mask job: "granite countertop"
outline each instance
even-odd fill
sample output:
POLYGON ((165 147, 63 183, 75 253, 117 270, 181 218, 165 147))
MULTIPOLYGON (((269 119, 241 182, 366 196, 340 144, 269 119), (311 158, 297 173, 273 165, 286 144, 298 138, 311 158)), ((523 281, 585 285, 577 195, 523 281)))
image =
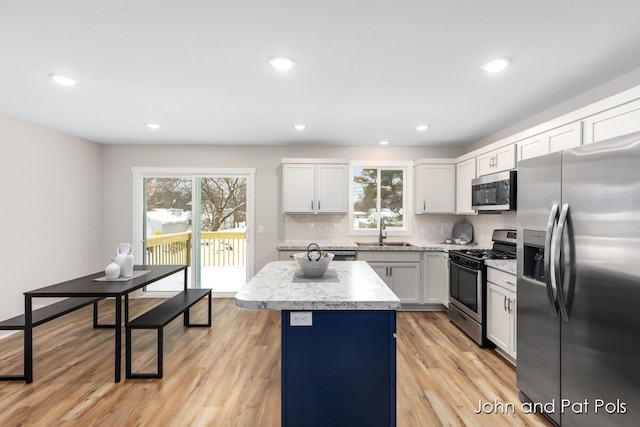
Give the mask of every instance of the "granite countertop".
POLYGON ((253 277, 235 296, 237 307, 244 309, 275 310, 399 310, 401 306, 399 299, 367 263, 363 261, 344 261, 331 263, 328 272, 335 271, 337 275, 337 281, 320 280, 304 282, 293 282, 295 272, 300 269, 296 261, 276 261, 268 264, 253 277))
MULTIPOLYGON (((429 242, 423 242, 403 239, 414 246, 358 246, 354 241, 328 242, 317 242, 321 249, 329 251, 334 250, 347 250, 370 251, 435 251, 448 252, 449 250, 488 248, 490 248, 472 243, 465 245, 452 244, 429 242)), ((306 251, 310 242, 306 242, 289 241, 277 244, 276 250, 287 250, 306 251)), ((385 240, 391 243, 395 240, 385 240)))
POLYGON ((499 270, 515 275, 517 274, 517 260, 485 260, 485 263, 488 267, 492 267, 499 270))

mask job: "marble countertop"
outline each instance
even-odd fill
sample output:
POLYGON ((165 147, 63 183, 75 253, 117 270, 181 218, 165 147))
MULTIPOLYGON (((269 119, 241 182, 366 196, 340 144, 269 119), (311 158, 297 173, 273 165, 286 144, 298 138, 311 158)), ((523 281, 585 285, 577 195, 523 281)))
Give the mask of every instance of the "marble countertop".
MULTIPOLYGON (((382 251, 435 251, 448 252, 449 250, 489 248, 485 246, 479 245, 472 243, 465 245, 415 241, 410 239, 403 240, 415 246, 359 246, 353 241, 317 242, 321 249, 329 251, 334 250, 382 251)), ((276 250, 287 250, 306 251, 310 242, 287 241, 277 244, 276 250)), ((373 240, 368 240, 364 239, 361 241, 369 241, 373 242, 373 240)), ((385 240, 392 243, 395 240, 385 240)))
POLYGON ((499 270, 515 275, 517 274, 517 260, 485 260, 485 263, 488 267, 492 267, 499 270))
POLYGON ((329 266, 329 271, 334 270, 337 274, 338 281, 325 281, 293 282, 295 272, 300 269, 296 261, 276 261, 268 264, 253 277, 235 296, 237 307, 244 309, 275 310, 399 310, 401 306, 399 299, 367 263, 363 261, 350 261, 332 262, 329 266))

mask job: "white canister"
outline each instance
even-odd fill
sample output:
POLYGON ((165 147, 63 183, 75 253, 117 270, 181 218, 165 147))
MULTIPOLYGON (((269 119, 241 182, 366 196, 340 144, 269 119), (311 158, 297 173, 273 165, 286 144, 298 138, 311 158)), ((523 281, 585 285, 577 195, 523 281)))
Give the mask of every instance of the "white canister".
POLYGON ((121 274, 125 277, 133 277, 134 257, 133 255, 130 251, 126 256, 124 260, 124 270, 121 274))
POLYGON ((111 280, 116 279, 120 276, 121 270, 120 266, 115 262, 115 258, 111 258, 111 262, 106 266, 105 271, 105 275, 108 280, 111 280))
POLYGON ((123 243, 117 246, 117 255, 115 261, 120 267, 121 271, 119 272, 121 277, 133 277, 133 265, 134 261, 133 252, 133 245, 127 243, 123 243))

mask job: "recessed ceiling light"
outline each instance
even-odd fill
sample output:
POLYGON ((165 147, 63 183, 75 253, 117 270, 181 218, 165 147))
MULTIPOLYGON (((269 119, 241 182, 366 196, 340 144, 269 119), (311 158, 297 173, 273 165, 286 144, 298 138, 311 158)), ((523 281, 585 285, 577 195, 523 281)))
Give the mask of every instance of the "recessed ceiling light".
POLYGON ((270 59, 269 64, 277 70, 285 72, 291 70, 295 65, 295 61, 290 58, 282 56, 278 56, 270 59))
POLYGON ((421 131, 427 131, 425 130, 429 129, 429 125, 418 125, 417 127, 416 125, 416 130, 423 132, 421 131))
POLYGON ((294 129, 299 130, 297 131, 302 131, 306 129, 306 126, 302 124, 298 124, 294 126, 294 129))
POLYGON ((383 140, 378 143, 381 145, 388 145, 389 143, 389 141, 387 140, 383 140))
POLYGON ((52 73, 51 73, 47 76, 60 85, 65 86, 74 86, 78 84, 77 80, 70 77, 58 74, 52 73))
POLYGON ((146 127, 150 128, 148 129, 156 130, 160 128, 160 125, 156 123, 145 123, 146 127))
POLYGON ((485 71, 491 73, 498 73, 500 72, 509 65, 510 61, 508 59, 502 58, 504 59, 500 59, 494 60, 484 64, 481 68, 485 71))

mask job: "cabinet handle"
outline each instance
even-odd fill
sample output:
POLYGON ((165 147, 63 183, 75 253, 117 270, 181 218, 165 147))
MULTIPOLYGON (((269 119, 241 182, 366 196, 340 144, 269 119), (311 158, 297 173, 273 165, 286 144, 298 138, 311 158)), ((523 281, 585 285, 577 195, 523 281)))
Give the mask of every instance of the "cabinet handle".
POLYGON ((321 203, 319 199, 318 201, 318 211, 322 210, 321 209, 321 203))
POLYGON ((505 295, 504 298, 503 305, 504 311, 508 311, 507 302, 507 298, 505 295))
POLYGON ((512 301, 510 298, 508 301, 508 312, 511 313, 512 313, 511 303, 512 301))
POLYGON ((427 210, 426 209, 426 201, 423 201, 423 211, 427 210))
POLYGON ((505 279, 503 279, 503 283, 504 282, 511 285, 515 285, 515 283, 505 279))
POLYGON ((389 276, 392 276, 392 266, 390 266, 389 269, 389 276))
POLYGON ((388 277, 389 275, 389 266, 386 266, 385 269, 385 276, 388 277))
POLYGON ((314 202, 312 199, 311 204, 311 210, 315 209, 314 208, 314 202))

